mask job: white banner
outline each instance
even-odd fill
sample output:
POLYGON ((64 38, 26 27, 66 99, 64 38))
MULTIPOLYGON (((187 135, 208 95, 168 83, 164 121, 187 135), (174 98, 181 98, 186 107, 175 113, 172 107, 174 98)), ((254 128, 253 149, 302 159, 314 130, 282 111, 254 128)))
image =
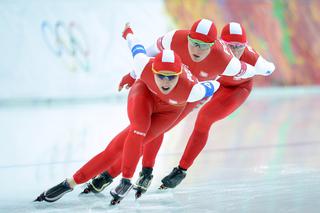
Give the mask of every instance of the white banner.
POLYGON ((125 41, 121 36, 124 24, 129 21, 137 35, 148 46, 165 32, 171 29, 166 15, 163 0, 151 1, 96 1, 92 0, 44 1, 31 0, 27 1, 19 1, 0 1, 0 36, 1 57, 0 70, 0 100, 25 99, 86 98, 117 94, 117 86, 122 76, 130 71, 132 66, 130 52, 125 41))

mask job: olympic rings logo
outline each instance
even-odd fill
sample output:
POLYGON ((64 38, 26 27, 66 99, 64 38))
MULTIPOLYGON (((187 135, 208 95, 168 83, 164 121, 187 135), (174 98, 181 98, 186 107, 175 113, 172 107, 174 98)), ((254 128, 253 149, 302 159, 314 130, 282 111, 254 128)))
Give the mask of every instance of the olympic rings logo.
POLYGON ((89 52, 89 46, 84 32, 81 27, 74 22, 67 24, 61 21, 57 21, 54 25, 51 24, 47 21, 43 21, 41 25, 41 30, 43 39, 46 45, 53 54, 62 59, 62 60, 67 66, 70 70, 74 71, 80 68, 81 69, 87 72, 90 71, 89 52))

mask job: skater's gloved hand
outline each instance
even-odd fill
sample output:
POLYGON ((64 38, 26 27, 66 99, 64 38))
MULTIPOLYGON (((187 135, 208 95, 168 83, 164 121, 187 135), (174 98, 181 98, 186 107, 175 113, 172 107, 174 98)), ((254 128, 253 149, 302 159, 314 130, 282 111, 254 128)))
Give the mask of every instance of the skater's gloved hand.
POLYGON ((129 73, 123 77, 119 85, 118 89, 119 93, 125 85, 126 90, 127 89, 128 89, 133 85, 136 80, 136 79, 132 77, 130 73, 129 73))
POLYGON ((269 63, 267 68, 266 66, 264 69, 256 69, 256 72, 258 75, 267 76, 271 75, 275 69, 275 67, 273 63, 269 63))
POLYGON ((125 24, 125 27, 122 33, 122 37, 125 39, 127 39, 127 35, 129 34, 133 34, 133 32, 130 26, 130 23, 129 22, 125 24))
POLYGON ((256 73, 259 75, 267 76, 271 75, 274 71, 275 69, 275 65, 273 63, 266 60, 261 57, 261 58, 258 59, 258 61, 255 66, 256 73))

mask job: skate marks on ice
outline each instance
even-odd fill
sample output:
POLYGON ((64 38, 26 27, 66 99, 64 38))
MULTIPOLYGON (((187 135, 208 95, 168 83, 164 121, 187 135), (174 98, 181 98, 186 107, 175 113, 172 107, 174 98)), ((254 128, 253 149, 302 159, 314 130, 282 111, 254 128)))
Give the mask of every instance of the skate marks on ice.
MULTIPOLYGON (((100 196, 92 195, 76 196, 72 195, 68 197, 65 197, 54 203, 32 203, 32 205, 28 207, 29 212, 71 212, 125 212, 163 212, 170 209, 170 212, 176 212, 176 210, 183 209, 183 204, 178 205, 174 200, 173 193, 162 194, 157 193, 146 196, 141 196, 142 201, 135 200, 135 195, 133 190, 123 199, 119 205, 111 206, 109 201, 113 198, 109 194, 109 190, 105 190, 100 196)), ((20 210, 15 212, 21 212, 21 208, 18 209, 20 210)))
POLYGON ((228 170, 242 170, 235 168, 221 169, 217 172, 225 173, 225 177, 214 178, 203 182, 199 181, 193 182, 189 180, 187 184, 182 184, 174 190, 170 189, 163 191, 155 190, 151 190, 137 202, 145 208, 152 208, 158 206, 159 209, 167 209, 173 212, 183 211, 190 212, 194 211, 196 212, 200 210, 206 212, 281 212, 305 212, 317 213, 320 205, 317 199, 320 195, 319 189, 320 185, 320 174, 318 170, 314 169, 303 169, 290 165, 284 165, 280 167, 254 169, 246 172, 258 174, 249 178, 248 176, 237 176, 232 172, 228 172, 228 170), (269 174, 272 169, 272 175, 269 174))
POLYGON ((186 198, 190 199, 189 194, 191 190, 178 190, 176 191, 169 189, 165 191, 161 191, 154 187, 154 188, 149 191, 138 200, 135 199, 135 192, 133 189, 119 205, 114 206, 110 206, 110 201, 113 197, 109 195, 109 188, 97 196, 97 195, 92 194, 77 196, 77 192, 81 192, 81 189, 76 189, 71 193, 56 202, 52 203, 43 202, 41 203, 30 203, 30 206, 18 207, 16 211, 10 211, 13 212, 23 212, 22 209, 28 209, 28 212, 71 212, 69 211, 76 212, 126 212, 124 211, 133 212, 175 212, 197 210, 194 204, 189 202, 186 198))
MULTIPOLYGON (((60 213, 75 212, 79 213, 84 212, 117 212, 120 210, 111 206, 110 205, 110 200, 113 198, 109 195, 109 191, 107 191, 98 195, 89 194, 87 195, 82 195, 80 196, 76 194, 82 192, 79 190, 66 197, 64 197, 56 202, 52 203, 43 202, 41 203, 33 203, 31 208, 29 209, 35 212, 55 212, 60 213)), ((123 201, 121 204, 124 203, 123 207, 121 209, 126 211, 131 212, 136 208, 133 204, 134 202, 134 198, 131 199, 129 198, 123 201), (127 201, 132 204, 128 205, 127 206, 126 201, 127 201)))
POLYGON ((38 192, 32 191, 26 191, 29 200, 23 200, 18 197, 16 201, 0 202, 0 212, 10 212, 14 213, 21 212, 91 212, 151 212, 197 212, 200 210, 203 212, 281 212, 301 212, 316 213, 320 206, 318 199, 320 195, 319 189, 320 187, 320 171, 316 168, 304 168, 300 167, 295 164, 277 164, 277 165, 249 167, 241 167, 237 165, 234 167, 223 165, 215 167, 211 173, 196 174, 196 170, 190 170, 185 180, 176 188, 163 191, 157 189, 161 180, 155 180, 148 191, 137 200, 133 189, 120 204, 114 207, 109 205, 112 198, 109 192, 116 184, 110 186, 97 196, 93 194, 77 196, 83 189, 83 187, 76 188, 73 192, 67 194, 61 199, 54 203, 32 203, 31 200, 38 192))
MULTIPOLYGON (((77 188, 55 203, 32 203, 33 199, 42 192, 72 174, 90 157, 106 145, 100 141, 106 140, 106 130, 112 129, 105 124, 105 115, 111 112, 116 115, 117 106, 110 107, 107 103, 98 107, 89 106, 75 112, 74 107, 64 109, 51 107, 49 111, 42 108, 14 109, 2 109, 0 119, 2 147, 1 151, 0 178, 3 192, 0 196, 0 212, 20 213, 25 212, 138 212, 228 212, 269 212, 318 213, 320 208, 319 196, 320 183, 319 102, 318 95, 307 96, 297 97, 255 100, 251 99, 241 108, 241 112, 231 120, 221 121, 215 128, 214 136, 180 185, 172 190, 159 191, 160 181, 177 163, 182 153, 177 151, 182 144, 175 143, 164 143, 162 149, 171 154, 160 154, 155 172, 155 178, 147 192, 137 200, 133 191, 116 207, 109 207, 111 197, 109 192, 115 185, 108 186, 103 193, 104 197, 91 196, 82 198, 77 196, 83 189, 77 188), (243 121, 252 122, 249 127, 241 125, 243 121), (254 133, 264 130, 266 136, 254 133), (20 157, 12 158, 12 150, 20 157), (8 180, 20 184, 7 184, 8 180), (54 130, 51 123, 58 123, 64 125, 54 125, 54 130), (235 130, 230 134, 224 134, 231 130, 235 130), (241 132, 242 128, 250 132, 241 132), (74 117, 69 115, 72 110, 74 117)), ((117 126, 120 130, 122 123, 113 124, 112 130, 117 126)))
MULTIPOLYGON (((320 194, 317 190, 320 186, 319 182, 320 174, 312 170, 307 170, 303 171, 297 168, 290 167, 287 169, 281 169, 277 170, 278 174, 272 177, 266 176, 259 178, 250 178, 244 177, 237 180, 237 176, 224 178, 227 180, 216 179, 201 183, 183 184, 176 189, 168 189, 165 191, 161 191, 156 188, 154 183, 151 189, 138 200, 135 199, 133 191, 118 205, 113 207, 109 205, 111 197, 107 188, 99 197, 93 195, 77 196, 77 192, 81 192, 80 188, 55 203, 23 203, 19 202, 11 205, 2 212, 63 212, 126 212, 179 212, 183 211, 190 212, 195 212, 200 210, 203 212, 301 212, 305 210, 312 213, 320 207, 317 201, 320 194), (313 194, 307 193, 314 190, 313 194)), ((265 168, 252 171, 261 174, 265 174, 265 168)))

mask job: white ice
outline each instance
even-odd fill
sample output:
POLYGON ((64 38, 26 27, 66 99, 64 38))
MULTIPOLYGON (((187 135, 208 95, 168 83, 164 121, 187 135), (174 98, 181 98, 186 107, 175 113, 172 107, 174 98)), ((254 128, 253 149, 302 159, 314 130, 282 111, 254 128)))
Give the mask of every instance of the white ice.
MULTIPOLYGON (((0 212, 16 213, 25 212, 169 212, 240 212, 248 213, 275 212, 315 213, 319 212, 320 180, 320 113, 319 88, 282 89, 272 88, 270 89, 256 89, 245 104, 228 118, 213 125, 207 145, 192 167, 188 171, 187 177, 176 189, 161 191, 157 189, 161 183, 161 178, 170 172, 178 163, 187 139, 191 132, 196 113, 192 113, 187 119, 171 131, 166 137, 157 160, 154 173, 155 177, 149 190, 139 200, 135 200, 133 191, 116 207, 108 206, 111 199, 109 192, 118 182, 119 178, 99 196, 78 197, 83 187, 77 188, 55 203, 33 203, 32 201, 44 190, 71 176, 80 166, 105 147, 109 140, 127 124, 125 99, 104 101, 92 103, 26 104, 21 106, 11 105, 0 105, 0 181, 1 185, 0 212)), ((139 164, 136 174, 141 169, 139 164)))

